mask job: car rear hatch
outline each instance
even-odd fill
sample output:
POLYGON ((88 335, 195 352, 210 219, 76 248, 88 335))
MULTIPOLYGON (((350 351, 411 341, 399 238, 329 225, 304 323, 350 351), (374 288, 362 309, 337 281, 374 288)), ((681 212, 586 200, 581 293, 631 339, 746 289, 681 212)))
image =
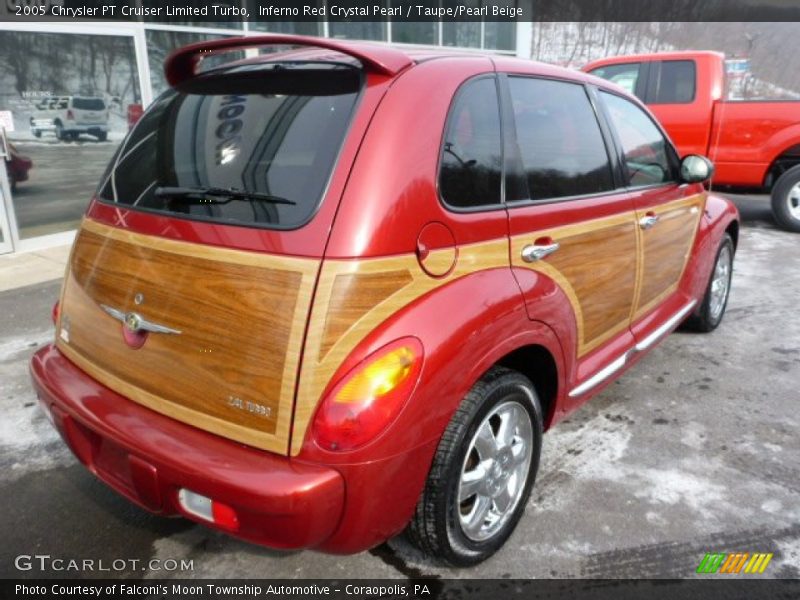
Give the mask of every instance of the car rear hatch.
POLYGON ((298 366, 315 283, 335 209, 358 144, 389 79, 370 85, 363 69, 343 63, 306 61, 292 64, 241 64, 194 77, 158 98, 129 135, 112 160, 77 237, 62 294, 57 331, 57 347, 80 368, 111 389, 147 407, 197 427, 249 445, 276 452, 287 453, 298 366))
POLYGON ((74 119, 76 125, 82 125, 82 126, 103 124, 108 121, 105 102, 102 98, 82 97, 74 97, 71 104, 71 108, 74 119))

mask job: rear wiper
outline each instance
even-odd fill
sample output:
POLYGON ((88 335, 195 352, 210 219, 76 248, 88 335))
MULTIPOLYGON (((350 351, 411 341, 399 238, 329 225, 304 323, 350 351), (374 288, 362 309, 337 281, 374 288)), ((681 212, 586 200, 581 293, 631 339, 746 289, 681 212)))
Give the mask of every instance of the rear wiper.
POLYGON ((236 188, 206 187, 157 187, 154 192, 156 197, 167 197, 184 201, 196 201, 219 204, 224 204, 234 200, 259 200, 277 204, 296 205, 295 201, 279 196, 264 193, 241 190, 236 188))

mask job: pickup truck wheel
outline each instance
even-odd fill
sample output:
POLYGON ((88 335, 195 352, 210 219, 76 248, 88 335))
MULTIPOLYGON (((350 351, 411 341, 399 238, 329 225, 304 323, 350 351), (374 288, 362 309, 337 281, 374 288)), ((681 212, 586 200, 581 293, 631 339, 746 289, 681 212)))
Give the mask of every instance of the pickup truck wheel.
POLYGON ((410 540, 426 554, 454 566, 470 566, 487 559, 499 549, 512 533, 525 509, 538 467, 543 427, 542 411, 534 387, 528 379, 519 373, 502 367, 493 367, 467 394, 448 425, 439 444, 426 484, 407 532, 410 540))
POLYGON ((783 173, 774 186, 772 192, 772 210, 778 224, 786 230, 800 233, 800 164, 783 173))
POLYGON ((56 122, 55 125, 55 135, 58 140, 64 140, 65 138, 65 134, 63 126, 60 122, 56 122))
POLYGON ((41 130, 35 129, 31 131, 36 138, 41 138, 42 133, 41 130))
POLYGON ((719 247, 711 277, 704 298, 696 311, 686 322, 686 328, 703 333, 711 332, 718 327, 724 315, 728 301, 733 267, 734 247, 731 235, 725 233, 719 247))
POLYGON ((101 132, 97 134, 96 137, 99 142, 103 142, 107 140, 107 132, 101 132))

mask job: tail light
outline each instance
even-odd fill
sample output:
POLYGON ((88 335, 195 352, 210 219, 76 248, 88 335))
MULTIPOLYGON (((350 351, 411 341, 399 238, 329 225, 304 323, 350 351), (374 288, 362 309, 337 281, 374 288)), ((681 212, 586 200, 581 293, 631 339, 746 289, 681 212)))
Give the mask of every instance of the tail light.
POLYGON ((324 449, 336 451, 353 450, 373 439, 394 420, 410 396, 418 380, 423 360, 423 348, 418 339, 410 337, 398 340, 378 350, 350 371, 323 400, 315 417, 313 428, 314 439, 324 449))
POLYGON ((74 120, 74 114, 72 110, 70 109, 68 109, 66 115, 66 119, 69 120, 74 120))
POLYGON ((238 516, 233 508, 226 504, 184 488, 180 488, 178 495, 178 500, 181 508, 188 514, 209 522, 213 523, 222 528, 233 531, 238 530, 239 526, 238 516))
POLYGON ((57 325, 60 311, 60 302, 56 301, 53 306, 51 312, 51 318, 54 325, 57 325))

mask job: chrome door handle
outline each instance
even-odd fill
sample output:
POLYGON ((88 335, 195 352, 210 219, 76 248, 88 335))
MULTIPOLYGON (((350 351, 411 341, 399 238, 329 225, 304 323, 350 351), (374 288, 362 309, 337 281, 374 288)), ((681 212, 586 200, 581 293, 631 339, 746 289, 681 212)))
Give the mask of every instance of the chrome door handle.
POLYGON ((560 244, 557 242, 553 242, 553 243, 541 245, 534 244, 525 246, 521 253, 523 261, 528 262, 535 262, 555 252, 560 248, 560 244))
POLYGON ((659 220, 659 216, 652 214, 654 215, 647 215, 643 217, 639 220, 639 224, 641 228, 645 230, 649 229, 653 227, 657 224, 659 220))

